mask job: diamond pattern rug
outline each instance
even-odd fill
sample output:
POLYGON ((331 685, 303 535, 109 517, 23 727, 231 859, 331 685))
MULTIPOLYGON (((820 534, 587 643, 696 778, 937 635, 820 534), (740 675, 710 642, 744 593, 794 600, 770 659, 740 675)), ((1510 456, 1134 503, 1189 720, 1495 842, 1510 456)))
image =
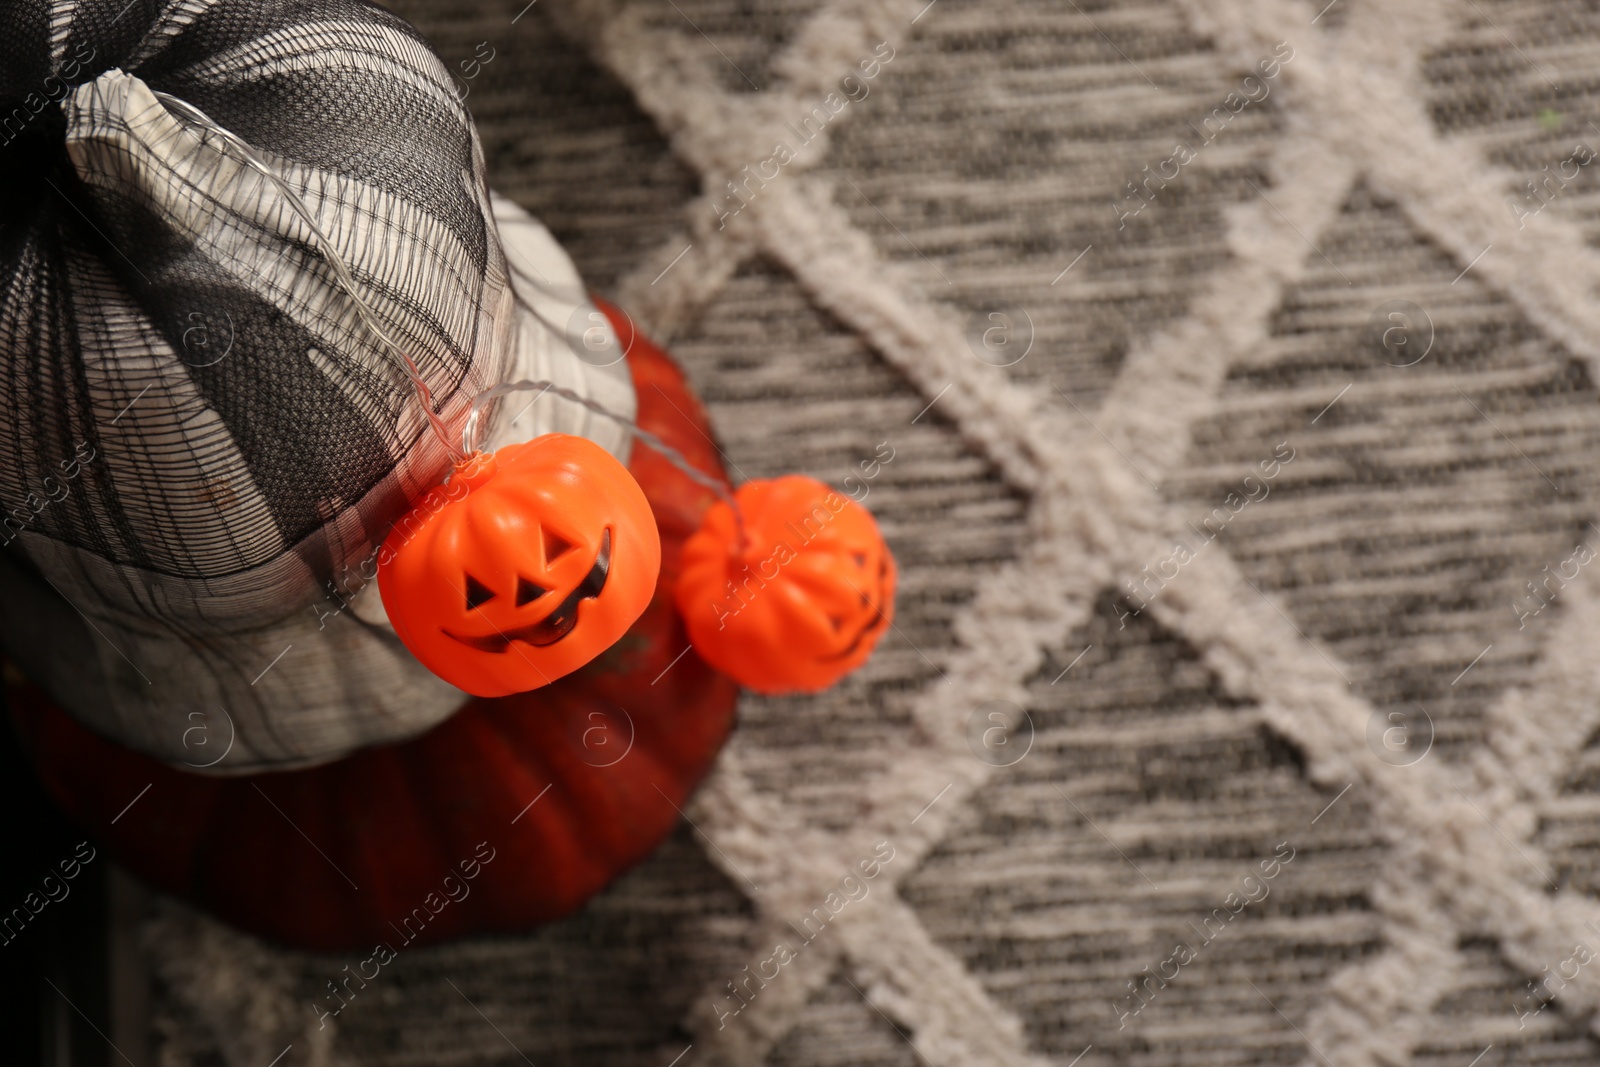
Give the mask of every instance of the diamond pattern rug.
POLYGON ((731 470, 748 479, 798 469, 866 495, 903 568, 896 628, 864 671, 815 698, 745 698, 738 732, 676 837, 572 920, 525 935, 406 952, 320 1031, 311 1005, 346 961, 276 951, 165 902, 147 924, 163 1064, 484 1065, 1286 1065, 1491 1067, 1600 1061, 1600 753, 1600 569, 1584 566, 1600 545, 1599 256, 1595 152, 1600 140, 1600 15, 1563 0, 1134 0, 917 0, 407 1, 398 5, 461 74, 497 187, 550 225, 591 284, 673 349, 711 409, 731 470))

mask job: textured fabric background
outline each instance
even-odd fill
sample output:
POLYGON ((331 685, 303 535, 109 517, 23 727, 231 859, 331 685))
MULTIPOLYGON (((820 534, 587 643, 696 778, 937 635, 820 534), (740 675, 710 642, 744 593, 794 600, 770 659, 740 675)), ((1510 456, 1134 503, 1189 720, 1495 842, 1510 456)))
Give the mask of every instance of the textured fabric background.
POLYGON ((319 1032, 310 1006, 347 961, 277 952, 166 904, 149 923, 161 1063, 768 1065, 1555 1065, 1600 1061, 1599 805, 1600 593, 1596 361, 1600 356, 1595 164, 1562 162, 1600 145, 1600 12, 1568 0, 1153 0, 1116 4, 1046 0, 679 0, 651 3, 408 0, 399 6, 463 76, 495 185, 550 225, 596 290, 615 298, 682 359, 713 413, 732 469, 747 478, 798 469, 866 494, 903 567, 896 628, 864 671, 823 696, 744 700, 740 728, 679 834, 575 919, 528 935, 404 953, 319 1032), (730 194, 883 41, 894 55, 775 177, 730 194), (895 857, 808 942, 797 927, 881 841, 895 857), (779 941, 798 950, 764 985, 748 976, 779 941), (1283 42, 1293 52, 1269 80, 1244 81, 1283 42), (894 457, 867 481, 859 464, 886 442, 894 457))

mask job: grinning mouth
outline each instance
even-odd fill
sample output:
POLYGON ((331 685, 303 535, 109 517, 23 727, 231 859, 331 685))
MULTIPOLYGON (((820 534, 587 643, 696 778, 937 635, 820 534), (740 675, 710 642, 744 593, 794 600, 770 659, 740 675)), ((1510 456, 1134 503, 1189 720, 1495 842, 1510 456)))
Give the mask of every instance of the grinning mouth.
POLYGON ((538 647, 552 645, 571 633, 577 624, 579 603, 583 600, 597 598, 603 590, 608 576, 611 548, 611 532, 608 528, 603 531, 600 547, 594 564, 585 579, 548 615, 540 621, 508 631, 482 636, 461 635, 441 627, 442 633, 467 646, 486 653, 504 653, 515 640, 538 647))
POLYGON ((880 611, 877 617, 859 631, 851 643, 846 649, 839 653, 821 658, 825 662, 847 659, 858 651, 865 640, 879 632, 888 624, 888 617, 880 611))
POLYGON ((882 631, 889 623, 889 618, 880 606, 883 596, 883 589, 887 579, 888 567, 886 560, 880 560, 878 580, 877 601, 870 600, 865 593, 861 594, 863 604, 872 606, 877 615, 859 630, 847 648, 837 654, 821 657, 823 662, 842 660, 854 655, 860 648, 864 641, 882 631))

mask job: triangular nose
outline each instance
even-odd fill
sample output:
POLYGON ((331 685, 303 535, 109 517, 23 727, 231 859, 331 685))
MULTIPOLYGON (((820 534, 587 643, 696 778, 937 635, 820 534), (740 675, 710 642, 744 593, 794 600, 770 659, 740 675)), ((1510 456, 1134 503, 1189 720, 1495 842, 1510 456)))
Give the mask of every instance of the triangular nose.
POLYGON ((541 529, 543 539, 544 561, 547 568, 553 564, 559 558, 575 548, 573 544, 547 528, 541 529))

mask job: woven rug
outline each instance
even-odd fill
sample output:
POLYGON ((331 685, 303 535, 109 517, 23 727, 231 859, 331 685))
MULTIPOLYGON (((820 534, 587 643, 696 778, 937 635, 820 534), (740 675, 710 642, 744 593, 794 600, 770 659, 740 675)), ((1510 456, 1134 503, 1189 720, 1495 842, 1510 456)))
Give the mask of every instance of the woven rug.
POLYGON ((737 734, 672 840, 572 920, 528 934, 404 952, 320 1030, 314 1008, 348 960, 276 951, 167 902, 149 920, 159 1062, 174 1065, 1030 1065, 1555 1065, 1600 1061, 1599 629, 1600 341, 1600 13, 1574 0, 1067 0, 537 0, 407 0, 397 6, 437 44, 480 124, 494 185, 551 226, 595 290, 624 306, 689 368, 739 478, 802 470, 847 489, 876 513, 903 568, 896 626, 865 670, 816 698, 744 699, 737 734))

